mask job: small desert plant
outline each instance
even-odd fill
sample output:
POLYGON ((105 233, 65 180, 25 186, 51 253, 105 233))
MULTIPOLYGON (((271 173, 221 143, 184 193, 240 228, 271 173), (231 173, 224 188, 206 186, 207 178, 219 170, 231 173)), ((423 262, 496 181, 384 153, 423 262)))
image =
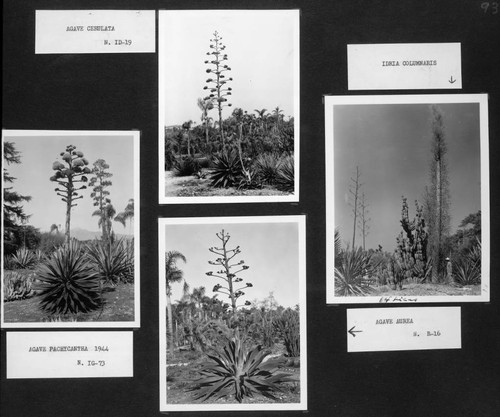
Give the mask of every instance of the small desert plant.
POLYGON ((14 262, 13 255, 4 255, 4 266, 3 264, 4 270, 12 270, 16 269, 16 263, 14 262))
POLYGON ((180 177, 185 176, 190 176, 196 174, 200 169, 200 165, 197 159, 193 157, 188 157, 181 160, 176 163, 174 171, 175 175, 180 177))
POLYGON ((35 292, 32 287, 34 277, 31 273, 26 275, 16 271, 12 271, 4 275, 4 301, 11 301, 29 298, 35 295, 35 292))
POLYGON ((281 391, 278 383, 287 381, 289 374, 278 372, 283 361, 277 360, 264 360, 271 352, 263 349, 259 345, 248 351, 242 343, 238 334, 234 338, 226 343, 222 351, 214 350, 214 354, 208 354, 209 361, 202 364, 201 377, 196 382, 192 390, 196 392, 195 399, 204 401, 212 397, 216 399, 233 395, 240 404, 245 396, 252 397, 256 393, 275 400, 274 391, 281 391))
POLYGON ((97 309, 101 303, 99 281, 97 276, 82 249, 82 245, 76 240, 72 239, 58 250, 47 260, 40 265, 38 272, 38 277, 41 282, 37 287, 41 298, 40 307, 50 314, 62 314, 88 312, 97 309))
POLYGON ((224 152, 214 158, 214 168, 209 178, 212 180, 211 185, 214 187, 222 187, 226 188, 237 184, 241 178, 241 167, 239 158, 237 153, 233 151, 229 152, 224 152))
POLYGON ((294 173, 294 156, 286 156, 281 158, 279 166, 278 176, 276 180, 276 185, 279 190, 290 193, 294 191, 295 178, 294 173))
POLYGON ((20 269, 29 269, 34 267, 37 263, 37 256, 31 251, 25 247, 21 247, 21 248, 17 250, 15 254, 12 255, 12 261, 15 268, 20 269))
POLYGON ((283 338, 286 350, 287 350, 287 356, 292 357, 300 357, 300 327, 299 312, 289 309, 288 309, 283 312, 281 316, 273 321, 274 330, 283 338))
POLYGON ((342 254, 342 259, 339 265, 335 267, 335 291, 338 296, 363 296, 368 294, 371 290, 371 282, 368 278, 373 270, 378 265, 373 265, 371 261, 371 256, 360 248, 352 250, 345 250, 342 254))
POLYGON ((89 261, 97 270, 96 275, 102 282, 115 284, 121 281, 128 282, 130 278, 129 276, 131 271, 130 264, 130 254, 127 246, 121 238, 120 240, 113 242, 110 241, 96 240, 87 246, 87 253, 89 261))

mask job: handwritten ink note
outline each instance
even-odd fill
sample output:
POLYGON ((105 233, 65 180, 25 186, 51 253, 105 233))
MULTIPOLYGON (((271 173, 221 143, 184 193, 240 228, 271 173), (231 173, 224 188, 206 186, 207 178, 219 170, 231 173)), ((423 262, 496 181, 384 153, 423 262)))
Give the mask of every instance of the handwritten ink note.
POLYGON ((35 50, 37 54, 99 53, 155 53, 155 11, 105 10, 36 10, 35 50))
POLYGON ((394 308, 385 308, 347 309, 347 338, 348 352, 385 351, 446 349, 461 349, 461 312, 460 307, 414 307, 394 308))
POLYGON ((89 332, 85 331, 79 332, 64 331, 60 332, 52 332, 39 331, 35 332, 7 332, 7 379, 28 378, 82 378, 113 377, 133 377, 133 335, 132 331, 103 332, 99 331, 89 332))
POLYGON ((428 44, 358 44, 348 45, 348 90, 385 90, 408 89, 462 89, 461 62, 461 43, 430 43, 428 44))

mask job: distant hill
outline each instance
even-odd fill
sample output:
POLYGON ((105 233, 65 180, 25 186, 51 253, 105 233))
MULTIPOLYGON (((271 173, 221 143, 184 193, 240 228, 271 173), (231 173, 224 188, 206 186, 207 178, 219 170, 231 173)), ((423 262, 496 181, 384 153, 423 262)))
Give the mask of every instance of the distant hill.
MULTIPOLYGON (((101 232, 99 231, 90 231, 85 229, 79 228, 74 228, 76 229, 71 229, 71 237, 81 241, 93 240, 96 238, 100 239, 101 237, 101 232)), ((132 236, 127 234, 123 234, 115 233, 116 238, 118 238, 118 239, 123 237, 127 238, 131 238, 132 236)))

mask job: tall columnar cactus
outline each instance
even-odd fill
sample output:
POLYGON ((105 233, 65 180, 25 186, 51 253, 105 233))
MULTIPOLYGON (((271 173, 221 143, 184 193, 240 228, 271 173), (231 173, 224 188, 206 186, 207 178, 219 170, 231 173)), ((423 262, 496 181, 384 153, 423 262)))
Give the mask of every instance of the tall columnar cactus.
POLYGON ((415 200, 416 210, 415 218, 411 221, 409 219, 409 212, 407 199, 402 196, 402 216, 400 222, 403 229, 396 239, 397 246, 395 252, 395 259, 397 266, 393 272, 398 277, 394 277, 398 283, 403 279, 415 277, 423 281, 429 276, 430 264, 427 260, 427 253, 428 235, 423 214, 423 206, 419 205, 415 200))
POLYGON ((77 185, 80 183, 85 183, 89 180, 86 175, 90 174, 91 170, 87 166, 89 162, 81 151, 77 151, 75 146, 71 145, 66 147, 66 151, 59 154, 64 162, 54 161, 52 168, 56 173, 49 179, 63 188, 55 188, 56 193, 66 204, 66 210, 65 237, 66 241, 70 240, 71 209, 77 205, 75 201, 84 197, 77 192, 87 188, 85 185, 77 185))
MULTIPOLYGON (((241 251, 239 246, 233 249, 228 249, 227 245, 230 237, 223 229, 220 233, 216 233, 217 238, 221 241, 223 247, 210 247, 208 250, 219 257, 214 261, 208 261, 209 264, 223 268, 215 273, 211 271, 206 273, 207 276, 212 276, 222 280, 225 284, 215 284, 213 291, 227 295, 231 301, 232 311, 236 312, 238 299, 245 294, 242 290, 253 286, 251 283, 241 284, 243 279, 235 275, 250 268, 245 264, 244 260, 237 261, 232 261, 241 251), (240 287, 236 288, 239 284, 240 287)), ((250 305, 250 301, 246 301, 244 305, 250 305)))
POLYGON ((222 42, 222 36, 221 38, 216 30, 213 35, 210 46, 211 51, 207 52, 207 55, 213 57, 204 62, 210 66, 206 71, 206 72, 215 76, 215 78, 209 78, 205 81, 208 85, 204 87, 205 90, 209 90, 210 94, 203 99, 216 103, 218 111, 219 121, 219 130, 222 142, 224 145, 224 134, 222 120, 222 109, 227 106, 230 107, 232 103, 228 103, 227 96, 231 95, 232 88, 227 86, 228 82, 234 80, 231 78, 226 78, 225 73, 232 70, 226 63, 228 59, 227 55, 223 52, 226 47, 222 42))

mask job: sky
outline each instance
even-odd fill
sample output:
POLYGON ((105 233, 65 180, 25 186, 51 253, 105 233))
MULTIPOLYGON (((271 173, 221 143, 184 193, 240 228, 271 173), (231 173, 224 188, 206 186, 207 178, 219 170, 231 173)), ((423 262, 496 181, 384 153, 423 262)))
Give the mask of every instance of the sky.
MULTIPOLYGON (((341 237, 344 244, 352 242, 353 226, 352 208, 348 204, 349 186, 358 166, 369 211, 369 233, 366 239, 366 248, 377 248, 379 243, 388 252, 394 251, 396 237, 401 231, 400 221, 403 195, 408 199, 410 220, 415 216, 415 199, 421 204, 425 186, 430 184, 429 171, 432 137, 432 117, 431 106, 426 104, 370 104, 364 105, 335 105, 334 110, 334 155, 335 225, 340 228, 341 237)), ((443 116, 446 139, 451 201, 451 233, 455 232, 460 222, 468 215, 481 209, 480 182, 480 154, 479 105, 475 103, 438 104, 443 116)), ((357 233, 356 244, 362 244, 361 234, 357 233)))
MULTIPOLYGON (((242 304, 247 300, 251 302, 255 300, 261 301, 272 293, 277 302, 285 307, 293 307, 299 303, 299 235, 297 223, 280 223, 185 224, 165 225, 165 252, 176 250, 182 253, 187 259, 186 263, 179 261, 176 266, 184 272, 184 278, 190 287, 190 291, 197 287, 204 286, 208 297, 214 296, 212 289, 218 283, 224 284, 222 280, 214 277, 207 276, 205 272, 221 270, 216 266, 210 265, 208 261, 217 259, 216 255, 209 251, 210 247, 221 247, 222 243, 215 235, 223 230, 231 236, 226 248, 231 249, 240 246, 241 253, 232 260, 238 262, 243 259, 250 268, 238 274, 244 280, 239 284, 252 283, 253 287, 244 289, 245 295, 241 297, 238 304, 242 304)), ((182 296, 183 282, 172 285, 172 301, 180 300, 182 296)), ((218 298, 231 304, 226 295, 219 293, 218 298)))
MULTIPOLYGON (((209 66, 203 62, 213 56, 206 56, 215 30, 222 38, 222 43, 227 46, 224 52, 228 55, 227 65, 233 69, 226 73, 227 77, 232 77, 234 81, 226 84, 234 89, 229 97, 233 107, 226 108, 222 114, 225 119, 237 107, 254 114, 254 109, 266 109, 270 112, 278 106, 283 110, 285 118, 294 115, 294 105, 298 105, 298 91, 294 86, 298 84, 298 12, 289 10, 273 11, 239 10, 226 11, 222 10, 203 11, 160 11, 160 36, 159 40, 160 62, 160 79, 163 84, 160 99, 161 107, 161 96, 165 97, 164 104, 165 126, 176 125, 192 120, 201 125, 201 112, 197 105, 197 99, 206 97, 209 93, 203 89, 210 74, 205 73, 209 66)), ((217 110, 213 109, 208 115, 217 120, 217 110)))
MULTIPOLYGON (((41 232, 49 231, 52 224, 61 225, 60 231, 64 233, 66 205, 54 191, 58 184, 48 179, 53 175, 52 164, 57 160, 61 161, 60 153, 65 150, 67 145, 71 144, 84 153, 84 157, 88 159, 90 169, 96 160, 102 158, 110 165, 109 171, 114 175, 109 179, 113 184, 109 188, 111 201, 117 212, 123 211, 127 204, 129 199, 134 198, 134 173, 133 136, 110 136, 106 135, 76 136, 67 135, 63 136, 16 136, 10 137, 6 134, 3 140, 15 143, 15 147, 21 154, 21 164, 11 164, 4 167, 16 179, 13 184, 13 189, 20 194, 32 197, 31 202, 24 202, 24 210, 26 214, 30 215, 29 224, 39 228, 41 232)), ((98 222, 98 217, 91 215, 96 209, 90 196, 91 188, 80 191, 84 198, 77 201, 77 206, 72 208, 71 229, 81 228, 93 232, 99 231, 98 222)), ((125 228, 117 222, 113 222, 113 227, 116 233, 128 233, 129 227, 125 228)))

